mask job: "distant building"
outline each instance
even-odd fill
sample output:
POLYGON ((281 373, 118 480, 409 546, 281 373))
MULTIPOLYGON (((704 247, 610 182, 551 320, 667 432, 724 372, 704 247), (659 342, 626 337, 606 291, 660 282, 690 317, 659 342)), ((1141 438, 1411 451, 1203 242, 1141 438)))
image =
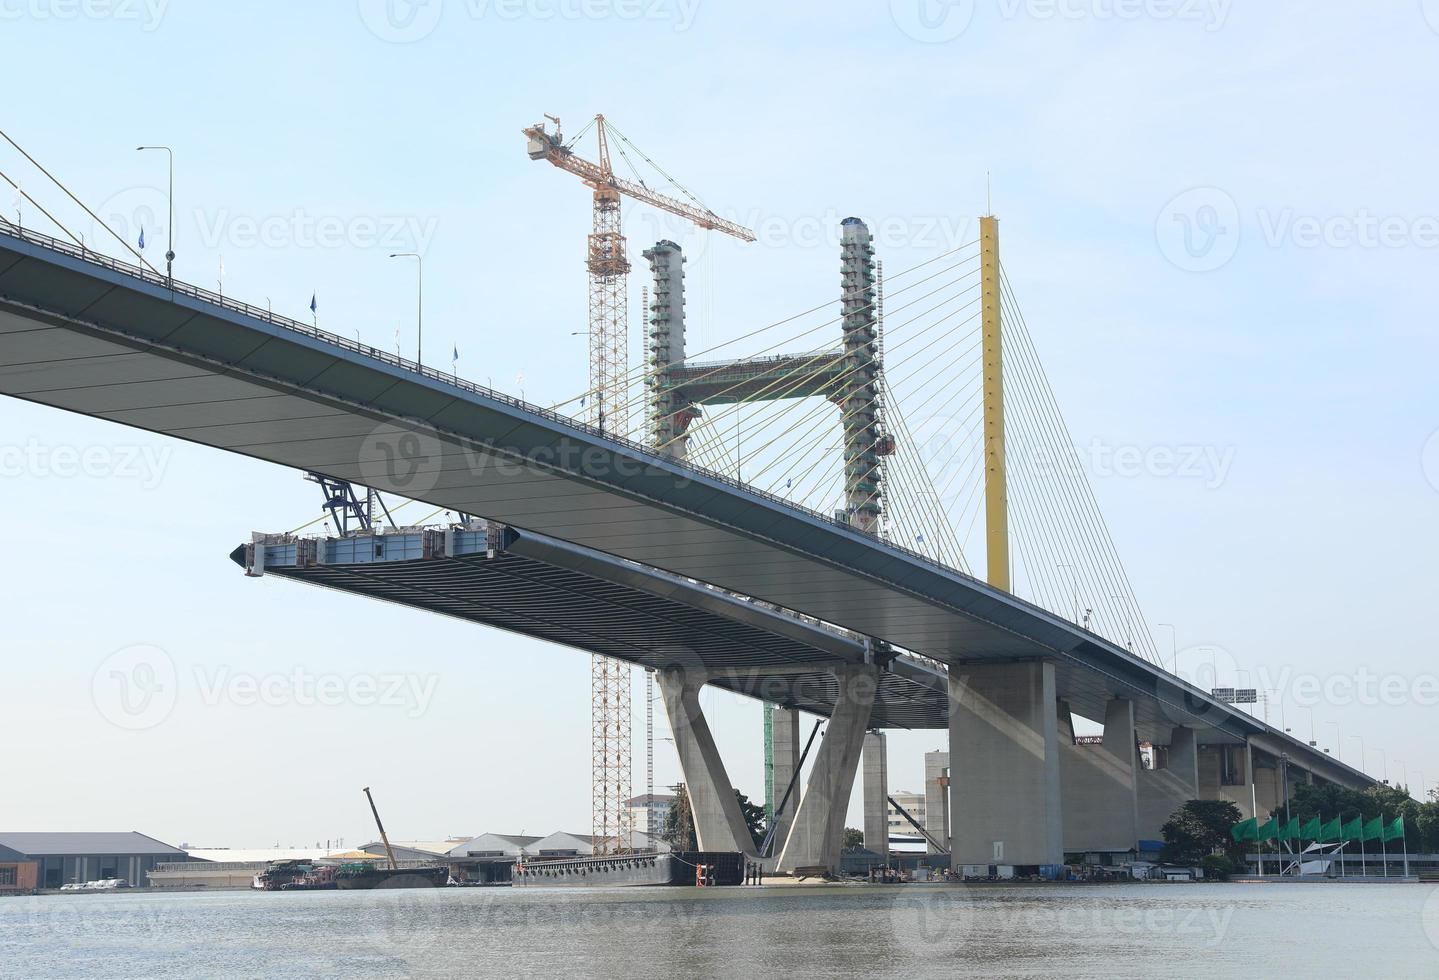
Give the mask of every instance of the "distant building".
MULTIPOLYGON (((893 801, 901 806, 922 826, 927 827, 926 818, 926 798, 924 794, 907 791, 898 791, 891 794, 893 801)), ((899 811, 891 802, 887 807, 887 819, 888 831, 891 838, 897 835, 919 837, 919 832, 899 811)))
POLYGON ((678 797, 673 795, 663 794, 645 794, 629 799, 626 803, 630 813, 632 829, 655 837, 663 834, 670 809, 678 797))
POLYGON ((10 833, 0 832, 0 847, 23 855, 23 860, 38 864, 38 888, 57 889, 65 884, 117 878, 124 880, 133 887, 149 887, 148 874, 158 863, 184 861, 188 858, 183 850, 136 832, 94 833, 10 833))
POLYGON ((38 862, 27 860, 25 855, 7 847, 0 846, 0 895, 13 894, 28 894, 34 892, 38 886, 38 862))
MULTIPOLYGON (((448 855, 452 848, 465 842, 460 839, 440 841, 390 841, 396 861, 419 861, 434 860, 448 855)), ((383 858, 387 856, 384 841, 373 841, 360 846, 357 850, 383 858)))
POLYGON ((533 836, 486 833, 452 847, 448 853, 449 858, 513 858, 522 856, 526 853, 524 849, 542 838, 533 836))

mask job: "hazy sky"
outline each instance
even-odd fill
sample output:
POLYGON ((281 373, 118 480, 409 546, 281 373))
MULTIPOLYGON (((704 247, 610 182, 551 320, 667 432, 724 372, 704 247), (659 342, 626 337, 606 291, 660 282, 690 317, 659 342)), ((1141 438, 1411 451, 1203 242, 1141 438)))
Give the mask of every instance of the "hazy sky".
MULTIPOLYGON (((757 246, 716 239, 690 265, 694 337, 706 346, 828 299, 837 287, 833 225, 850 213, 888 227, 880 254, 899 268, 970 240, 991 170, 1009 272, 1079 446, 1094 447, 1094 485, 1150 621, 1171 623, 1191 663, 1213 658, 1225 679, 1281 690, 1287 724, 1358 763, 1362 735, 1370 771, 1437 783, 1434 601, 1439 499, 1439 399, 1434 390, 1439 209, 1432 96, 1439 86, 1439 1, 1211 3, 1186 0, 994 0, 722 4, 707 0, 366 0, 317 4, 0 0, 5 128, 106 216, 162 212, 165 158, 133 147, 164 142, 176 150, 177 277, 213 286, 223 254, 225 291, 300 317, 316 293, 322 326, 383 346, 413 347, 414 270, 385 255, 415 247, 426 253, 426 360, 445 367, 458 346, 461 374, 549 403, 584 388, 586 191, 526 157, 520 128, 552 112, 574 129, 600 111, 709 203, 766 232, 757 246), (1216 462, 1183 468, 1155 449, 1216 462), (1140 466, 1106 465, 1122 449, 1140 466)), ((245 846, 373 836, 360 788, 371 784, 396 838, 586 828, 589 820, 589 660, 574 651, 272 579, 246 581, 225 556, 253 530, 288 530, 317 516, 318 491, 294 472, 9 400, 1 440, 7 623, 3 830, 136 829, 172 842, 245 846), (177 673, 174 706, 136 731, 116 724, 106 673, 135 646, 158 648, 177 673), (375 677, 383 690, 312 704, 306 684, 346 684, 375 677), (251 682, 274 703, 248 704, 251 682)), ((709 711, 737 785, 762 798, 759 706, 716 695, 709 711)), ((945 742, 936 732, 891 736, 891 788, 921 788, 921 753, 945 742)), ((631 208, 631 251, 674 228, 631 208)), ((42 200, 59 201, 6 147, 0 165, 42 200)), ((670 743, 657 743, 657 782, 679 778, 670 743)), ((163 251, 163 231, 146 226, 151 262, 163 251)))

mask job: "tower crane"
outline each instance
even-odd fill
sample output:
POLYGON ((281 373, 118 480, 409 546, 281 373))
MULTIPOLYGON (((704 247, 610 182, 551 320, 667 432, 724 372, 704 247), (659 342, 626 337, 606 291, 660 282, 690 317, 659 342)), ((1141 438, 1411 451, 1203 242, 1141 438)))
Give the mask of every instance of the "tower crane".
MULTIPOLYGON (((564 141, 560 118, 546 114, 544 118, 555 125, 551 134, 543 121, 523 129, 530 159, 547 162, 580 178, 593 192, 593 221, 587 244, 587 269, 589 276, 589 342, 588 417, 599 429, 624 435, 629 431, 625 393, 628 364, 627 282, 630 265, 621 224, 621 198, 627 197, 684 218, 702 229, 718 231, 752 243, 756 236, 749 229, 718 216, 654 163, 600 114, 569 142, 564 141), (642 182, 616 177, 609 157, 611 132, 623 143, 616 150, 627 159, 622 145, 629 145, 687 198, 689 202, 655 192, 642 182), (598 163, 580 156, 572 148, 593 126, 598 144, 598 163)), ((596 654, 592 658, 592 829, 594 854, 630 849, 632 838, 628 799, 631 789, 631 703, 629 666, 596 654)), ((647 674, 647 697, 653 700, 653 677, 647 674)))

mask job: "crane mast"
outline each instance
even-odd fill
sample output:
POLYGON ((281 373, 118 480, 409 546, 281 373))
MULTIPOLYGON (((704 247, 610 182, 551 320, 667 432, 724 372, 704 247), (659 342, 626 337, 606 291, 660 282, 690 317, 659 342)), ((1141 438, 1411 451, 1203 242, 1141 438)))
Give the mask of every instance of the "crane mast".
MULTIPOLYGON (((754 233, 701 207, 653 191, 644 185, 615 177, 610 156, 610 133, 603 114, 594 118, 598 147, 598 161, 582 158, 563 141, 560 118, 546 115, 556 128, 551 134, 543 122, 525 128, 528 155, 579 177, 592 191, 592 228, 587 240, 589 374, 586 419, 602 431, 625 436, 629 431, 626 376, 629 368, 627 286, 630 265, 622 229, 621 198, 628 197, 683 217, 703 229, 721 231, 747 241, 755 241, 754 233)), ((592 836, 595 855, 631 849, 633 828, 628 802, 631 790, 632 703, 629 665, 606 657, 592 655, 592 836)), ((652 728, 647 724, 647 737, 652 747, 652 728)))

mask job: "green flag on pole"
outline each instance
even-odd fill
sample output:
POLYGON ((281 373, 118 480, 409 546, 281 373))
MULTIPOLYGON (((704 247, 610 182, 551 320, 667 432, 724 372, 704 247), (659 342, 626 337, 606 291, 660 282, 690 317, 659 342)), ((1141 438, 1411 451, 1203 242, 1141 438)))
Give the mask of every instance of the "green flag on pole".
POLYGON ((1298 818, 1291 818, 1289 821, 1280 826, 1277 832, 1277 838, 1281 840, 1294 841, 1300 839, 1300 824, 1298 818))
POLYGON ((1321 819, 1316 815, 1300 827, 1299 838, 1313 841, 1320 839, 1321 831, 1321 819))
POLYGON ((1339 817, 1335 817, 1321 827, 1319 833, 1318 839, 1322 841, 1338 841, 1342 833, 1342 824, 1339 817))
POLYGON ((1343 824, 1340 829, 1339 835, 1343 838, 1350 840, 1357 840, 1361 839, 1363 831, 1361 817, 1357 816, 1350 821, 1343 824))
POLYGON ((1231 837, 1236 842, 1255 841, 1258 824, 1256 819, 1249 818, 1233 825, 1231 829, 1231 837))
POLYGON ((1384 832, 1384 826, 1382 818, 1377 816, 1363 825, 1361 840, 1367 842, 1373 840, 1381 840, 1384 832))
POLYGON ((1277 841, 1279 838, 1279 823, 1273 818, 1258 828, 1256 840, 1261 841, 1272 840, 1277 841))
POLYGON ((1389 824, 1384 827, 1382 833, 1382 841, 1387 842, 1403 839, 1405 835, 1405 828, 1404 819, 1401 814, 1389 824))

